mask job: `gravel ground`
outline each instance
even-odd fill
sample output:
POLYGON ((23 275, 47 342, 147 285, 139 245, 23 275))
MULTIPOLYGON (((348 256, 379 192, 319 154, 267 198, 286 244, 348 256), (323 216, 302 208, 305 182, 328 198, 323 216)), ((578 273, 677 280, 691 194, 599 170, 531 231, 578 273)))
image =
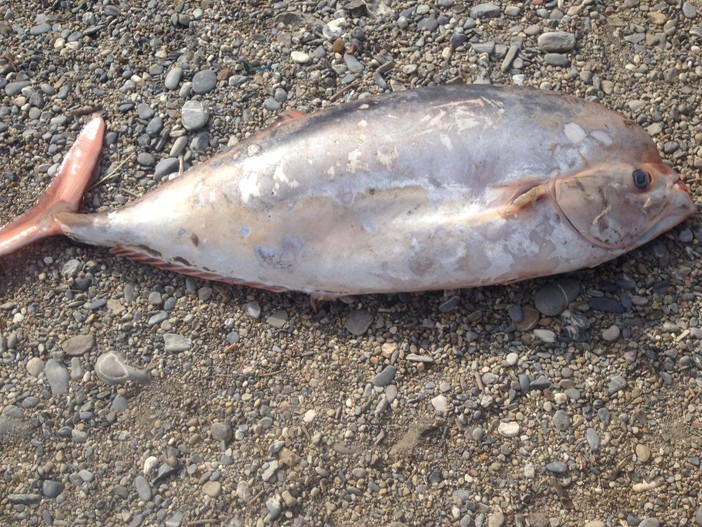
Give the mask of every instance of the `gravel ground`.
MULTIPOLYGON (((0 261, 0 525, 245 525, 676 526, 702 525, 702 325, 701 320, 702 225, 696 217, 651 244, 598 269, 510 286, 431 294, 360 297, 351 303, 327 302, 314 311, 305 295, 275 294, 188 279, 112 256, 106 249, 73 245, 64 238, 43 242, 0 261)), ((702 3, 698 0, 545 1, 478 3, 454 0, 244 1, 52 2, 0 0, 0 95, 1 223, 9 221, 40 197, 89 112, 102 110, 109 130, 98 185, 87 193, 84 210, 115 209, 177 170, 180 156, 187 167, 264 127, 285 107, 308 111, 379 93, 453 82, 529 85, 595 99, 642 124, 685 178, 699 202, 702 161, 702 3)))

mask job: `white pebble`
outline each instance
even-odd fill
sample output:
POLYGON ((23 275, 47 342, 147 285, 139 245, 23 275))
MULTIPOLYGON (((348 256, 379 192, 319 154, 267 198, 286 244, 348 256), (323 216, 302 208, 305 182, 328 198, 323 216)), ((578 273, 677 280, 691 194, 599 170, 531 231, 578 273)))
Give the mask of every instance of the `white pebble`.
POLYGON ((520 430, 520 425, 516 422, 500 422, 498 426, 498 431, 502 436, 507 437, 515 437, 519 434, 520 430))

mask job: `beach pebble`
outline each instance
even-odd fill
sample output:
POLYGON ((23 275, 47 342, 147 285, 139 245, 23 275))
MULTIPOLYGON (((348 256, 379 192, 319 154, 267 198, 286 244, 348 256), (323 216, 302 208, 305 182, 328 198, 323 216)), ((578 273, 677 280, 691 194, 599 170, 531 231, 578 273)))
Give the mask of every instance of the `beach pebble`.
POLYGON ((44 374, 45 374, 53 395, 62 395, 68 393, 69 383, 69 375, 67 369, 64 365, 53 359, 49 359, 44 368, 44 374))
POLYGON ((515 422, 500 422, 498 426, 498 431, 502 436, 507 437, 516 437, 520 431, 520 427, 519 423, 515 422))
POLYGON ((193 131, 199 130, 207 124, 209 117, 209 110, 201 101, 189 100, 183 106, 181 112, 182 123, 186 130, 193 131))
POLYGON ((557 31, 544 33, 539 36, 537 42, 538 46, 543 50, 550 53, 566 53, 572 51, 575 46, 575 35, 571 33, 557 31))

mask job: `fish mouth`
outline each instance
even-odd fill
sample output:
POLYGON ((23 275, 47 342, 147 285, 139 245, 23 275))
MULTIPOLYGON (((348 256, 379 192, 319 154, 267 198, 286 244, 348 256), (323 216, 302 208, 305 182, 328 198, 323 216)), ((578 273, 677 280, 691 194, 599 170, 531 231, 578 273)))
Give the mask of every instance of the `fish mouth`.
POLYGON ((658 236, 680 224, 698 212, 697 206, 692 199, 687 186, 679 177, 669 185, 671 198, 670 202, 661 212, 655 220, 653 226, 641 235, 637 246, 644 245, 658 236))

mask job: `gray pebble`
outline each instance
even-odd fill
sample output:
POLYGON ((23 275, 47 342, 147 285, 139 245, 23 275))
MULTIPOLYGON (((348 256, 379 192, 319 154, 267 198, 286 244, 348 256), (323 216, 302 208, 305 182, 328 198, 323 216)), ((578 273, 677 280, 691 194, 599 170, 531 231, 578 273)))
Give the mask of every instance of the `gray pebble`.
POLYGON ((36 25, 30 28, 29 34, 33 36, 35 36, 47 33, 51 31, 51 25, 45 22, 36 25))
POLYGON ((353 311, 347 318, 345 322, 345 326, 348 331, 354 335, 357 336, 363 335, 369 328, 373 321, 372 315, 366 309, 358 309, 360 310, 353 311))
POLYGON ((547 53, 544 57, 545 63, 552 66, 561 67, 565 68, 569 66, 570 62, 567 56, 559 53, 547 53))
POLYGON ((145 129, 146 133, 152 136, 156 136, 160 133, 163 128, 164 122, 162 116, 155 116, 151 118, 145 129))
POLYGON ((90 351, 94 347, 95 339, 93 334, 89 334, 85 335, 78 335, 71 337, 62 343, 62 348, 65 354, 69 356, 80 356, 90 351))
POLYGON ((421 19, 417 25, 417 29, 420 31, 424 31, 433 32, 438 28, 439 24, 435 17, 426 17, 421 19))
POLYGON ((497 4, 493 3, 483 3, 475 6, 471 8, 470 13, 470 18, 474 19, 487 18, 491 18, 496 17, 500 15, 500 8, 497 4))
POLYGON ((150 486, 146 479, 141 475, 137 475, 135 479, 135 485, 138 495, 141 500, 146 502, 150 500, 152 496, 152 491, 150 486))
POLYGON ((589 427, 586 431, 586 439, 591 450, 594 452, 598 451, 600 444, 600 439, 595 429, 589 427))
POLYGON ((26 367, 29 374, 36 378, 41 374, 45 367, 44 362, 41 358, 37 357, 32 357, 27 363, 26 367))
MULTIPOLYGON (((165 522, 165 527, 181 527, 184 517, 184 512, 176 512, 169 518, 165 522)), ((237 525, 235 522, 233 525, 237 525)))
POLYGON ((78 473, 78 475, 83 482, 89 482, 93 481, 94 477, 93 473, 86 469, 81 469, 78 473))
POLYGON ((524 394, 528 393, 530 389, 530 379, 528 374, 524 373, 520 373, 518 377, 518 379, 520 387, 520 391, 524 394))
POLYGON ((195 152, 201 153, 206 151, 209 146, 210 137, 209 132, 205 131, 200 131, 194 135, 190 143, 190 151, 195 152))
POLYGON ((553 424, 555 428, 562 431, 567 430, 570 426, 570 418, 564 410, 557 410, 553 417, 553 424))
POLYGON ((203 286, 198 289, 197 294, 198 298, 201 302, 205 302, 209 300, 212 296, 214 292, 214 288, 207 286, 203 286))
POLYGON ((216 86, 217 78, 216 74, 213 70, 209 69, 207 70, 199 71, 193 76, 192 87, 193 92, 197 94, 204 94, 213 90, 216 86))
POLYGON ((183 106, 181 112, 182 123, 186 130, 195 131, 200 129, 205 126, 209 119, 209 110, 201 101, 189 100, 183 106))
POLYGON ((137 105, 137 113, 140 119, 145 120, 145 121, 151 119, 154 115, 154 110, 146 103, 143 102, 137 105))
POLYGON ((46 364, 44 371, 50 386, 51 391, 53 395, 60 395, 68 393, 69 381, 69 375, 65 366, 53 359, 49 359, 46 364))
POLYGON ((344 54, 344 61, 348 69, 351 73, 358 74, 363 72, 365 68, 363 64, 353 55, 349 54, 344 54))
POLYGON ((160 311, 149 318, 147 322, 147 325, 152 326, 157 325, 164 321, 168 318, 168 313, 165 311, 160 311))
POLYGON ((270 111, 277 111, 281 109, 282 105, 276 99, 272 97, 269 97, 265 99, 263 104, 264 108, 270 111))
POLYGON ((127 398, 119 394, 113 399, 110 407, 112 411, 121 412, 126 412, 128 408, 128 402, 127 398))
POLYGON ((164 80, 164 85, 167 89, 171 90, 175 90, 178 86, 182 77, 183 70, 179 67, 175 67, 169 71, 164 80))
POLYGON ((566 53, 572 51, 575 46, 575 34, 564 32, 547 32, 549 33, 544 33, 538 37, 537 44, 543 51, 554 53, 566 53))
POLYGON ((282 329, 287 322, 288 318, 288 313, 283 310, 278 310, 272 314, 266 319, 266 323, 272 326, 277 329, 282 329))
POLYGON ((702 505, 700 505, 697 509, 695 513, 695 522, 696 522, 698 526, 702 527, 702 505))
POLYGON ((267 500, 265 504, 271 519, 274 520, 279 516, 282 510, 282 505, 278 499, 272 497, 267 500))
POLYGON ((391 384, 394 380, 397 371, 394 366, 388 365, 380 372, 376 375, 373 381, 373 385, 380 387, 385 387, 391 384))
POLYGON ((151 167, 156 165, 156 160, 154 155, 150 153, 146 152, 140 152, 137 157, 137 162, 140 166, 151 167))
POLYGON ((72 357, 70 363, 70 379, 75 381, 80 380, 83 376, 83 369, 81 361, 79 357, 72 357))
POLYGON ((223 442, 226 446, 231 440, 233 435, 231 425, 227 423, 212 423, 210 430, 213 439, 223 442))
POLYGON ((159 180, 168 175, 178 172, 180 167, 178 158, 173 157, 169 157, 159 161, 156 165, 154 172, 154 179, 159 180))
POLYGON ((33 505, 37 504, 41 502, 41 495, 32 493, 11 493, 7 495, 8 501, 13 504, 26 505, 33 505))
POLYGON ((602 312, 618 314, 622 314, 624 310, 623 306, 616 300, 612 298, 608 297, 593 297, 588 302, 591 309, 602 312))
POLYGON ((191 342, 189 339, 178 334, 168 333, 163 335, 164 343, 164 351, 171 353, 178 353, 189 350, 191 346, 191 342))
POLYGON ((43 495, 49 498, 54 498, 58 496, 62 492, 64 488, 64 484, 62 482, 51 480, 44 480, 42 483, 42 491, 43 495))
POLYGON ((96 375, 106 383, 111 385, 124 383, 130 381, 141 383, 147 383, 150 379, 150 375, 144 370, 138 369, 133 367, 127 363, 123 355, 117 352, 108 352, 98 357, 94 367, 96 375))
POLYGON ((252 301, 244 305, 244 310, 247 315, 255 319, 259 318, 261 314, 261 308, 258 302, 252 301))
POLYGON ((546 283, 537 292, 535 296, 535 306, 543 315, 550 316, 556 316, 561 314, 578 295, 580 291, 580 285, 579 281, 569 278, 561 278, 561 279, 546 283))
POLYGON ((549 471, 558 474, 562 474, 567 472, 567 465, 560 461, 554 461, 547 464, 545 468, 549 471))
POLYGON ((649 517, 644 519, 639 523, 638 527, 660 527, 660 522, 657 518, 651 517, 649 517))
POLYGON ((16 96, 21 93, 22 89, 30 85, 30 81, 14 81, 16 82, 11 82, 5 85, 5 91, 6 95, 11 96, 16 96))
POLYGON ((695 5, 689 1, 685 1, 682 6, 682 11, 684 16, 689 19, 693 19, 697 17, 697 13, 695 5))
POLYGON ((221 493, 222 487, 220 481, 208 481, 203 485, 202 489, 204 494, 205 494, 211 498, 217 498, 221 493))
POLYGON ((607 395, 612 395, 623 389, 627 386, 627 381, 620 375, 613 375, 610 379, 606 391, 607 395))

